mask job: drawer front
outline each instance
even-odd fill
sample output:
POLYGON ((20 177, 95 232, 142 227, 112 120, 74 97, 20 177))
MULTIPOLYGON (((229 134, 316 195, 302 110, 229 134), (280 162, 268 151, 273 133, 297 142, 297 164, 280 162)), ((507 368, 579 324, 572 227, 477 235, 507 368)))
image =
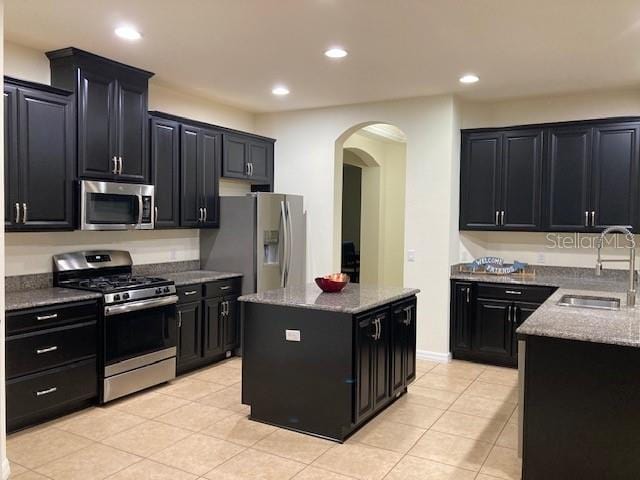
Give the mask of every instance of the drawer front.
POLYGON ((49 413, 61 409, 67 404, 89 399, 97 396, 97 386, 96 363, 95 359, 85 361, 8 381, 6 385, 6 403, 8 428, 12 430, 19 426, 30 423, 30 419, 41 418, 49 413))
POLYGON ((205 291, 205 297, 209 298, 213 297, 233 295, 239 295, 241 292, 241 285, 242 279, 240 277, 224 280, 206 283, 204 287, 205 291))
POLYGON ((80 360, 96 355, 97 339, 97 322, 88 322, 90 323, 74 324, 67 326, 9 337, 6 340, 6 377, 11 378, 28 374, 80 360))
POLYGON ((38 308, 8 313, 6 320, 6 335, 53 327, 66 323, 96 320, 98 316, 98 305, 96 301, 89 301, 69 304, 53 305, 49 307, 38 307, 38 308))
POLYGON ((176 288, 176 293, 179 298, 178 303, 183 303, 197 301, 201 299, 203 294, 203 288, 202 284, 192 284, 194 285, 182 286, 176 288))
POLYGON ((477 297, 491 299, 504 299, 509 300, 542 303, 553 293, 555 289, 550 287, 527 286, 491 284, 484 284, 480 283, 477 287, 477 297))

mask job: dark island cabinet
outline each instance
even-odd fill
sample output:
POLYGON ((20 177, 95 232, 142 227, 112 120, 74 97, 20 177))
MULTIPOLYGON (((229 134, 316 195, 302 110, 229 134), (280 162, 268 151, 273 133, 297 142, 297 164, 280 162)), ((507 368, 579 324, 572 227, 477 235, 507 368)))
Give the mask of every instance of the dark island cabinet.
POLYGON ((147 128, 148 79, 154 74, 149 72, 113 61, 75 48, 71 47, 47 53, 51 68, 52 85, 71 90, 76 93, 77 104, 78 154, 78 177, 115 181, 148 183, 150 179, 147 128))
POLYGON ((27 230, 70 230, 74 228, 73 188, 75 155, 75 126, 73 102, 74 98, 71 92, 9 78, 5 78, 4 96, 5 146, 5 227, 8 231, 27 230))
POLYGON ((155 188, 155 228, 176 228, 180 226, 180 123, 160 118, 150 117, 151 159, 152 177, 155 188))
POLYGON ((391 364, 390 366, 391 396, 395 396, 401 393, 416 377, 416 302, 414 298, 410 300, 392 305, 391 313, 391 364))
POLYGON ((612 225, 624 225, 636 229, 640 221, 640 193, 639 189, 640 159, 640 120, 636 118, 615 118, 497 129, 465 130, 462 134, 460 189, 460 230, 481 230, 598 232, 612 225))
POLYGON ((78 302, 7 312, 6 323, 6 390, 7 430, 12 431, 48 420, 87 406, 96 401, 98 392, 97 357, 99 308, 96 301, 78 302))
POLYGON ((240 345, 240 312, 237 299, 241 291, 241 279, 235 279, 183 286, 177 288, 177 293, 179 300, 177 307, 178 313, 178 334, 177 369, 179 374, 231 356, 240 345))
POLYGON ((248 135, 225 133, 223 136, 223 150, 222 177, 229 178, 247 180, 255 184, 260 184, 273 185, 274 153, 273 142, 265 140, 248 135))
POLYGON ((517 366, 517 354, 516 329, 556 290, 551 287, 493 284, 451 280, 450 349, 454 358, 508 366, 517 366))

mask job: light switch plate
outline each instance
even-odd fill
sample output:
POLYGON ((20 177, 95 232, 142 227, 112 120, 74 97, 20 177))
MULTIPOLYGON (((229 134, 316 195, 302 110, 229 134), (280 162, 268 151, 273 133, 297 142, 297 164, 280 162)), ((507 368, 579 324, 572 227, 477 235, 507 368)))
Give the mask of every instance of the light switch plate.
POLYGON ((289 329, 285 330, 285 337, 287 341, 301 342, 301 334, 300 330, 287 330, 289 329))
POLYGON ((407 251, 407 258, 408 262, 415 262, 416 251, 412 249, 411 249, 407 251))

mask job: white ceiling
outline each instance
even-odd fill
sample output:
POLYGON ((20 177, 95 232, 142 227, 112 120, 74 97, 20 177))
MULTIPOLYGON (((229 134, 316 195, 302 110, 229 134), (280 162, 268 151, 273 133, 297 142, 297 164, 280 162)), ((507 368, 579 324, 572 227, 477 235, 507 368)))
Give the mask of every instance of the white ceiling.
POLYGON ((640 85, 640 1, 634 0, 175 0, 5 0, 5 36, 11 41, 44 50, 74 46, 156 72, 156 81, 252 111, 272 111, 326 106, 454 92, 478 100, 640 85), (128 43, 113 36, 113 28, 123 22, 133 23, 145 36, 137 43, 128 43), (338 61, 325 58, 322 51, 336 43, 345 47, 351 55, 338 61), (458 76, 470 71, 480 75, 480 83, 464 87, 457 82, 458 76), (277 83, 287 84, 292 94, 283 98, 273 97, 270 89, 277 83))

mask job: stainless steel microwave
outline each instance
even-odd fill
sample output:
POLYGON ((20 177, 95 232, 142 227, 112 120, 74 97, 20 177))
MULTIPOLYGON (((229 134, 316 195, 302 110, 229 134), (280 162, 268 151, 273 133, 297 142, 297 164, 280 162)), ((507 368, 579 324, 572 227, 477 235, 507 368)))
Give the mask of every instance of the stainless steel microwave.
POLYGON ((145 230, 154 228, 154 185, 149 185, 82 180, 80 184, 80 230, 145 230))

